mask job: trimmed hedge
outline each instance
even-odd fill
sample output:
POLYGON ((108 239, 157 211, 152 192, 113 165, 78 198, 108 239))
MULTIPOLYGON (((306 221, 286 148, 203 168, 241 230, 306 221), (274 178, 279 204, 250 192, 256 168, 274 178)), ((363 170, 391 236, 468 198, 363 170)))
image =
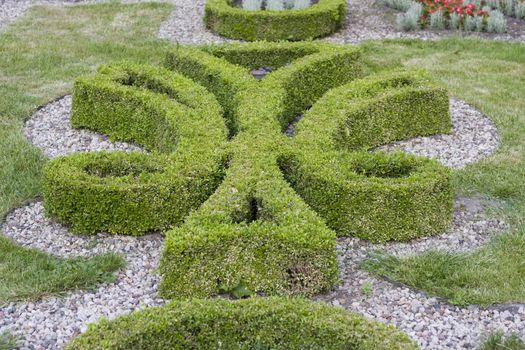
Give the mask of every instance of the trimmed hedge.
POLYGON ((167 298, 206 297, 243 286, 253 293, 288 295, 310 295, 332 287, 338 279, 335 249, 335 235, 286 183, 278 166, 277 159, 287 140, 281 132, 283 124, 330 89, 360 76, 359 52, 356 48, 314 43, 285 44, 281 43, 254 43, 242 45, 235 44, 197 48, 177 48, 168 53, 167 66, 177 72, 191 77, 214 93, 231 119, 236 134, 229 146, 229 167, 224 180, 215 193, 179 227, 167 233, 160 268, 162 277, 161 292, 167 298), (295 59, 293 63, 269 75, 259 83, 247 73, 249 68, 262 64, 274 67, 283 66, 295 59), (251 54, 241 55, 248 50, 251 54))
POLYGON ((263 10, 251 11, 236 7, 232 5, 232 0, 206 0, 204 21, 209 29, 225 37, 250 41, 262 40, 273 41, 287 40, 294 41, 306 40, 325 36, 335 32, 343 26, 346 12, 346 0, 321 0, 316 4, 304 9, 279 11, 263 10))
POLYGON ((108 134, 113 139, 137 142, 154 152, 150 154, 105 153, 74 155, 57 159, 47 164, 44 173, 44 203, 47 211, 80 232, 104 231, 135 234, 176 226, 167 232, 160 266, 162 295, 167 298, 208 297, 241 288, 249 294, 284 295, 312 295, 332 287, 338 280, 334 235, 354 235, 376 241, 407 239, 442 230, 450 222, 452 197, 448 170, 433 161, 400 154, 367 153, 368 148, 397 139, 450 131, 447 92, 420 73, 398 73, 361 79, 360 52, 356 47, 313 42, 293 43, 257 43, 174 48, 166 55, 166 69, 129 65, 102 68, 96 76, 79 79, 75 85, 72 124, 108 134), (282 131, 301 112, 306 116, 297 126, 297 136, 292 139, 285 137, 282 131), (269 66, 276 69, 259 82, 247 72, 257 66, 269 66), (227 125, 231 142, 226 142, 227 125))
POLYGON ((440 232, 447 228, 451 221, 453 198, 449 171, 435 161, 403 154, 367 153, 369 148, 393 141, 423 135, 446 133, 451 129, 447 92, 420 72, 396 72, 355 81, 327 93, 305 116, 297 125, 297 135, 294 139, 290 153, 280 159, 281 167, 292 186, 313 209, 326 220, 328 225, 340 236, 355 236, 376 242, 391 240, 407 240, 440 232))
POLYGON ((69 343, 66 348, 76 350, 91 349, 185 349, 246 349, 303 350, 307 349, 318 350, 352 349, 359 350, 413 350, 418 348, 404 333, 397 331, 394 327, 368 320, 359 315, 334 307, 301 299, 265 298, 253 298, 231 302, 227 300, 197 300, 172 302, 161 308, 151 308, 120 317, 112 321, 103 320, 69 343))
POLYGON ((141 154, 117 152, 111 153, 104 152, 77 154, 58 158, 47 163, 43 172, 43 192, 45 209, 48 214, 69 225, 74 232, 90 234, 100 232, 139 235, 149 231, 166 229, 181 222, 191 209, 195 209, 212 193, 224 175, 224 150, 227 132, 222 116, 222 109, 213 96, 200 86, 188 79, 162 68, 124 64, 101 67, 95 76, 77 79, 74 86, 71 122, 73 126, 92 129, 108 135, 113 140, 132 141, 152 150, 154 154, 141 154))

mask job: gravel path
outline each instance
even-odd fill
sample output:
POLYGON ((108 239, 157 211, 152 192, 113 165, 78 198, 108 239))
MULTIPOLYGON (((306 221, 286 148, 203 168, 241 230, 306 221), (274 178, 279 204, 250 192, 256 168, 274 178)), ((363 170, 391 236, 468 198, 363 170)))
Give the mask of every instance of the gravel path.
POLYGON ((160 234, 154 234, 138 238, 128 236, 98 235, 93 237, 72 235, 64 227, 44 217, 42 202, 35 202, 12 211, 7 217, 2 230, 5 235, 12 238, 21 246, 37 248, 48 253, 64 257, 85 256, 106 252, 111 252, 122 255, 127 261, 127 267, 119 272, 115 283, 100 285, 95 292, 78 291, 68 294, 64 297, 50 297, 38 302, 26 302, 10 303, 0 308, 0 330, 11 330, 13 334, 21 336, 20 347, 30 349, 59 349, 71 337, 85 330, 88 323, 95 322, 102 316, 110 318, 149 306, 162 305, 165 301, 158 296, 158 286, 159 278, 155 271, 161 252, 163 240, 160 234))

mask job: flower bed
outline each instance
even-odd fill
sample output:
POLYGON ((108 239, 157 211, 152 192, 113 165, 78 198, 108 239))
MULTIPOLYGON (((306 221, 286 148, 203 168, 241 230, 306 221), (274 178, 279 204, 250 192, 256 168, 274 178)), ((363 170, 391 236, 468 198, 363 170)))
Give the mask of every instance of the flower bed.
POLYGON ((103 320, 69 343, 66 348, 71 350, 94 349, 128 350, 135 349, 165 349, 182 350, 217 349, 242 350, 246 349, 275 350, 320 350, 343 349, 368 350, 414 350, 418 348, 407 335, 398 331, 393 327, 370 321, 359 315, 334 307, 301 299, 261 298, 253 298, 234 302, 226 300, 196 300, 171 303, 163 307, 148 309, 109 321, 103 320))
MULTIPOLYGON (((432 30, 441 30, 448 29, 455 30, 474 31, 479 32, 483 31, 501 33, 506 32, 506 19, 501 11, 503 8, 499 1, 491 3, 479 0, 474 1, 454 0, 385 0, 386 4, 391 7, 405 12, 397 16, 397 25, 399 29, 408 30, 415 30, 428 28, 432 30)), ((524 3, 516 2, 514 5, 514 0, 507 0, 512 4, 507 7, 511 9, 506 11, 507 14, 514 14, 518 17, 525 17, 525 7, 524 3)))
POLYGON ((250 41, 260 40, 275 41, 285 40, 298 41, 321 37, 331 34, 342 27, 345 17, 345 0, 321 0, 310 7, 280 11, 276 10, 257 10, 251 11, 234 6, 229 0, 207 0, 204 21, 209 29, 225 37, 250 41))

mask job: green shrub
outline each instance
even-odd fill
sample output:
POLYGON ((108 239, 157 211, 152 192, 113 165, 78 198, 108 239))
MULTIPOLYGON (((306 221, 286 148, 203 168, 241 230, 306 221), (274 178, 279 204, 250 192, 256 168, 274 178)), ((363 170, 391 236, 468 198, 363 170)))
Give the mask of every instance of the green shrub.
POLYGON ((167 66, 180 73, 192 77, 217 95, 224 108, 233 120, 236 135, 230 146, 230 160, 225 179, 214 194, 195 212, 188 217, 183 225, 167 233, 160 269, 163 277, 161 287, 163 295, 167 297, 202 297, 233 289, 241 284, 253 292, 264 292, 268 294, 289 294, 310 295, 331 287, 337 280, 334 234, 286 183, 277 165, 277 158, 286 140, 280 129, 294 116, 305 109, 328 90, 360 76, 359 52, 356 48, 316 43, 253 43, 195 48, 177 48, 168 54, 167 66), (293 64, 271 74, 259 83, 247 74, 251 67, 261 65, 279 68, 294 60, 293 64))
POLYGON ((396 26, 398 30, 403 30, 408 31, 421 29, 420 18, 423 13, 423 7, 420 3, 412 1, 408 10, 404 13, 397 15, 396 20, 396 26))
POLYGON ((286 40, 297 41, 321 37, 331 34, 343 26, 345 18, 345 0, 321 0, 316 4, 306 8, 281 11, 270 11, 262 10, 250 11, 233 6, 230 0, 207 0, 205 8, 205 22, 208 28, 222 36, 249 41, 263 40, 274 41, 286 40))
POLYGON ((377 242, 392 240, 406 240, 439 232, 447 228, 451 219, 453 197, 448 170, 434 161, 398 153, 390 154, 365 152, 370 148, 393 141, 417 136, 449 132, 451 128, 447 92, 430 81, 423 74, 399 72, 355 81, 330 91, 310 109, 296 127, 297 133, 289 152, 279 160, 286 178, 307 203, 341 236, 351 235, 377 242))
POLYGON ((393 326, 387 326, 342 309, 302 299, 262 298, 251 298, 232 302, 227 300, 197 300, 172 302, 161 308, 151 308, 120 317, 112 321, 103 320, 69 343, 67 348, 77 350, 90 349, 175 349, 233 349, 316 350, 348 349, 363 350, 412 350, 418 348, 405 334, 395 330, 393 326))
POLYGON ((71 122, 73 126, 87 128, 109 135, 111 139, 136 142, 153 151, 153 154, 106 152, 78 154, 58 158, 47 163, 43 172, 43 184, 44 206, 48 214, 71 226, 73 232, 86 233, 104 232, 139 235, 148 231, 165 229, 181 222, 191 209, 195 209, 213 192, 223 175, 224 155, 223 150, 226 140, 226 129, 221 115, 222 109, 213 96, 200 86, 188 79, 164 69, 130 64, 120 64, 99 69, 98 74, 92 77, 78 79, 74 86, 71 122))
POLYGON ((135 141, 155 152, 151 154, 104 153, 76 155, 57 159, 46 166, 44 178, 45 204, 48 212, 82 232, 108 231, 138 234, 150 230, 178 226, 167 232, 160 270, 162 277, 161 292, 166 298, 203 297, 229 292, 245 294, 311 295, 332 287, 338 279, 335 249, 335 234, 325 223, 342 235, 354 234, 372 240, 406 239, 436 232, 449 224, 451 209, 451 193, 447 170, 432 161, 398 154, 368 154, 362 151, 393 140, 450 131, 447 92, 420 74, 399 73, 357 80, 361 77, 360 52, 356 47, 313 42, 299 43, 257 43, 173 48, 166 57, 167 70, 125 65, 114 68, 104 68, 93 78, 79 80, 75 86, 73 119, 76 126, 88 127, 110 135, 114 139, 135 141), (281 132, 292 119, 306 111, 306 117, 299 123, 297 136, 291 140, 281 132), (249 69, 267 65, 276 69, 259 82, 250 75, 249 69), (224 121, 219 117, 222 110, 232 139, 226 146, 224 121))

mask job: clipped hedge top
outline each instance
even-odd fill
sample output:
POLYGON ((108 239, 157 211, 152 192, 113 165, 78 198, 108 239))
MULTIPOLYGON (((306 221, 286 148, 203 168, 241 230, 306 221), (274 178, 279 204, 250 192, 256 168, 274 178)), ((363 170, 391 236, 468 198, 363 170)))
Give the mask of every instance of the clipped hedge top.
POLYGON ((208 27, 219 34, 227 37, 249 41, 263 40, 272 41, 288 40, 297 41, 318 38, 332 33, 342 27, 346 12, 346 0, 321 0, 316 4, 304 9, 280 11, 266 10, 249 11, 232 5, 231 0, 207 0, 205 8, 205 22, 208 27))
POLYGON ((102 321, 72 341, 66 348, 75 350, 90 349, 174 349, 233 349, 331 350, 351 349, 360 350, 412 350, 418 347, 403 333, 396 331, 394 327, 367 320, 363 317, 345 310, 301 299, 265 298, 251 298, 232 302, 227 300, 197 300, 172 302, 161 308, 151 308, 109 321, 102 321))

